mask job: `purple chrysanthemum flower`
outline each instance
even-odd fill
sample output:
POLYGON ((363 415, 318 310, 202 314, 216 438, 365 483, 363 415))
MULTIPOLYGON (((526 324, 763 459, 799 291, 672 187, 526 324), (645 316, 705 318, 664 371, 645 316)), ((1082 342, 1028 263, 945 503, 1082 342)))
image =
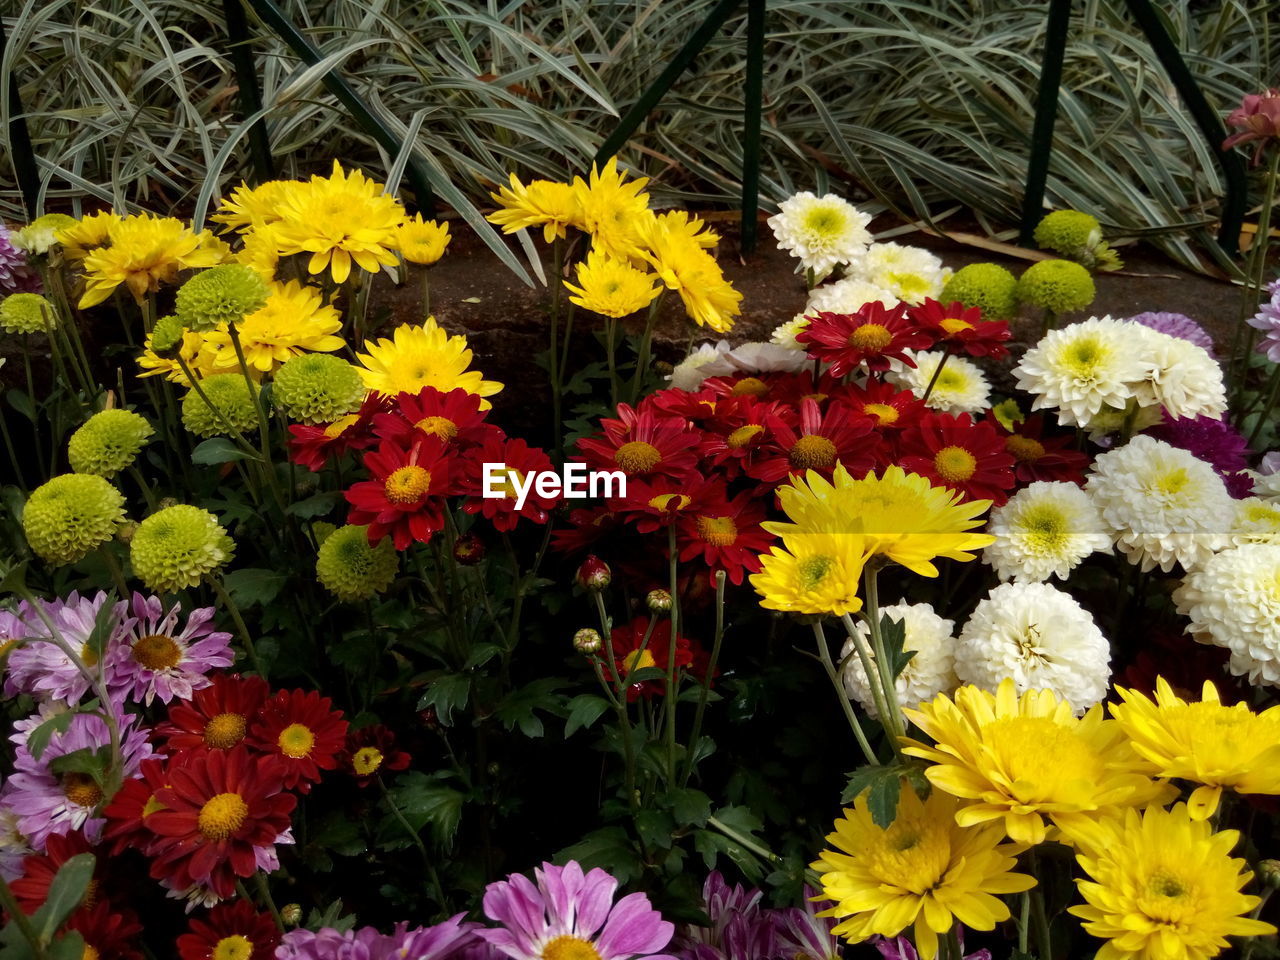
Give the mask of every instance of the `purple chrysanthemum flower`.
POLYGON ((12 655, 17 652, 17 646, 30 634, 25 621, 32 616, 28 604, 24 601, 14 610, 0 609, 0 657, 9 654, 9 658, 0 663, 0 670, 4 673, 3 696, 10 699, 22 692, 20 686, 14 677, 11 665, 12 655))
MULTIPOLYGON (((90 686, 90 681, 50 638, 51 634, 44 620, 33 609, 20 611, 28 641, 12 651, 9 658, 6 686, 42 699, 60 700, 70 704, 78 703, 90 686)), ((101 665, 108 688, 113 686, 113 668, 109 637, 101 656, 89 644, 107 596, 103 591, 91 599, 72 592, 64 600, 40 601, 43 610, 62 638, 91 670, 101 665)))
POLYGON ((1203 327, 1193 319, 1182 314, 1167 312, 1144 312, 1128 318, 1129 322, 1135 322, 1158 331, 1193 343, 1205 349, 1211 356, 1215 356, 1213 339, 1203 327))
POLYGON ((1229 422, 1202 416, 1193 418, 1171 419, 1148 429, 1145 433, 1192 453, 1197 458, 1210 464, 1223 480, 1232 496, 1237 499, 1249 497, 1253 482, 1246 472, 1247 441, 1229 422))
POLYGON ((598 867, 585 874, 577 862, 571 861, 562 867, 547 863, 534 870, 536 885, 523 875, 511 875, 508 880, 489 883, 483 901, 484 913, 502 927, 477 931, 481 937, 512 960, 627 960, 642 956, 654 960, 676 960, 669 955, 656 953, 669 945, 675 927, 653 909, 647 896, 638 892, 613 902, 618 880, 598 867))
POLYGON ((804 889, 804 908, 790 908, 778 911, 777 932, 778 955, 797 960, 839 960, 843 955, 843 943, 831 931, 836 923, 835 917, 817 917, 819 910, 831 905, 830 901, 817 901, 820 892, 807 885, 804 889))
POLYGON ((118 602, 115 613, 118 623, 109 647, 112 683, 132 700, 150 705, 156 697, 168 705, 173 699, 190 700, 193 691, 211 684, 205 674, 212 670, 231 666, 233 661, 229 633, 215 631, 213 622, 214 608, 199 608, 192 611, 184 625, 180 625, 181 603, 175 603, 166 611, 160 598, 135 592, 131 601, 118 602))
POLYGON ((427 928, 409 928, 408 923, 399 923, 391 934, 384 934, 371 927, 341 932, 331 928, 324 928, 317 932, 294 930, 286 934, 274 954, 276 960, 394 960, 411 957, 415 960, 456 960, 463 951, 479 942, 475 932, 480 925, 462 921, 463 914, 459 914, 445 921, 427 928))
MULTIPOLYGON (((39 714, 15 724, 16 733, 9 739, 17 745, 15 771, 6 783, 3 808, 17 815, 17 827, 36 851, 43 851, 49 834, 65 834, 80 828, 91 842, 96 842, 106 820, 92 816, 103 797, 101 789, 88 774, 71 772, 54 774, 50 765, 56 758, 84 749, 95 751, 110 745, 110 737, 106 722, 97 714, 79 713, 73 715, 65 732, 54 732, 37 760, 28 749, 29 736, 41 725, 60 711, 60 705, 44 704, 39 714)), ((154 753, 145 730, 135 728, 136 717, 118 712, 118 705, 111 705, 120 726, 121 749, 125 778, 134 775, 141 761, 154 753)))
POLYGON ((42 284, 38 272, 28 265, 25 253, 13 245, 10 232, 4 224, 0 222, 0 293, 42 292, 42 284))
MULTIPOLYGON (((880 936, 871 937, 870 942, 875 946, 886 960, 919 960, 918 953, 907 937, 888 938, 880 936)), ((981 949, 969 954, 963 954, 963 928, 958 928, 957 932, 963 960, 992 960, 990 951, 986 949, 981 949)))
POLYGON ((775 912, 761 909, 762 892, 756 888, 747 889, 741 885, 729 886, 719 871, 712 871, 705 881, 703 891, 703 908, 711 923, 709 927, 684 926, 674 945, 683 960, 772 960, 776 952, 775 912))
POLYGON ((1273 363, 1280 363, 1280 279, 1269 284, 1265 289, 1270 295, 1269 300, 1260 304, 1258 313, 1246 321, 1249 325, 1263 332, 1264 336, 1256 346, 1257 351, 1263 354, 1273 363))

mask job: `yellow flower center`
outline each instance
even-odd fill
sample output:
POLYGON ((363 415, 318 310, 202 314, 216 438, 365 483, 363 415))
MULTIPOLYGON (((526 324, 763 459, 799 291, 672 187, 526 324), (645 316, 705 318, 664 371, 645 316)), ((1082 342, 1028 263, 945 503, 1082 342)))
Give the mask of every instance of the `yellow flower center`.
POLYGON ((132 645, 132 656, 141 666, 154 671, 165 670, 175 666, 182 660, 182 651, 178 644, 169 636, 161 634, 143 636, 132 645))
POLYGON ((387 499, 394 503, 412 503, 425 497, 431 485, 431 473, 422 467, 415 465, 406 465, 395 470, 387 478, 384 484, 384 492, 387 499))
POLYGON ((100 956, 99 951, 93 946, 91 944, 85 943, 80 960, 99 960, 100 956))
POLYGON ((1108 352, 1102 343, 1095 338, 1085 338, 1070 344, 1061 356, 1061 362, 1068 372, 1077 379, 1088 380, 1094 376, 1098 366, 1106 359, 1108 352))
MULTIPOLYGON (((1195 878, 1182 875, 1164 866, 1155 869, 1147 879, 1145 892, 1139 889, 1135 904, 1140 914, 1161 927, 1172 927, 1175 935, 1197 914, 1203 912, 1205 899, 1199 890, 1195 878)), ((1153 936, 1159 936, 1158 929, 1153 936)))
POLYGON ((1047 505, 1038 510, 1030 512, 1024 516, 1019 533, 1028 548, 1041 553, 1056 553, 1065 545, 1068 536, 1067 519, 1061 511, 1047 505))
POLYGON ((154 792, 148 799, 144 805, 141 812, 141 818, 145 818, 150 815, 168 808, 156 799, 154 792))
POLYGON ((663 512, 675 512, 685 509, 691 502, 691 498, 682 494, 660 494, 650 498, 647 502, 650 507, 663 512))
POLYGON ((203 736, 205 744, 212 749, 229 749, 242 740, 246 734, 246 717, 236 713, 225 712, 215 716, 209 720, 205 727, 203 736))
POLYGON ((352 755, 352 766, 356 773, 362 776, 366 776, 375 772, 382 764, 384 756, 376 747, 368 746, 359 749, 352 755))
POLYGON ((350 414, 342 417, 325 427, 324 434, 328 439, 334 439, 359 420, 358 414, 350 414))
POLYGON ((79 654, 80 658, 86 666, 91 668, 97 665, 99 658, 98 654, 89 642, 85 642, 81 647, 79 654))
POLYGON ((1046 451, 1043 445, 1037 440, 1019 435, 1012 435, 1005 440, 1005 450, 1019 462, 1033 462, 1044 456, 1046 451))
POLYGON ((956 483, 966 481, 974 475, 977 463, 976 458, 966 449, 952 445, 939 450, 934 458, 934 466, 940 477, 949 482, 956 483))
POLYGON ((1185 469, 1177 468, 1161 475, 1156 479, 1155 490, 1167 496, 1175 496, 1181 493, 1190 482, 1190 477, 1185 469))
POLYGON ((731 545, 736 541, 738 533, 735 521, 730 517, 715 517, 699 516, 696 520, 696 526, 699 536, 706 542, 715 546, 726 546, 731 545))
POLYGON ((623 660, 623 673, 628 674, 644 668, 657 666, 656 661, 649 649, 637 650, 626 655, 623 660))
POLYGON ((849 345, 860 350, 869 351, 881 351, 892 342, 892 334, 884 325, 873 323, 867 323, 857 328, 849 335, 848 340, 849 345))
POLYGON ((621 446, 615 453, 614 458, 616 464, 625 472, 629 474, 647 472, 663 460, 660 451, 653 445, 644 441, 631 441, 621 446))
POLYGON ((294 723, 285 727, 278 736, 277 743, 282 753, 291 758, 297 759, 309 756, 315 741, 315 737, 312 731, 302 723, 294 723))
POLYGON ((800 588, 805 591, 815 590, 829 574, 836 563, 835 558, 824 555, 813 555, 800 561, 797 569, 800 588))
POLYGON ((600 955, 591 942, 571 935, 561 935, 551 940, 544 948, 541 954, 542 960, 601 960, 600 955))
POLYGON ((19 638, 10 637, 6 637, 0 640, 0 658, 2 658, 10 652, 19 642, 19 638))
POLYGON ((221 938, 216 944, 210 956, 210 960, 248 960, 252 955, 254 947, 251 941, 242 935, 236 934, 221 938))
POLYGON ((215 795, 203 804, 197 818, 197 827, 206 839, 216 841, 228 838, 241 827, 249 813, 249 807, 245 801, 238 793, 226 792, 215 795))
POLYGON ((905 817, 900 815, 863 853, 869 873, 883 884, 907 890, 916 895, 922 895, 937 886, 950 867, 951 849, 948 825, 928 821, 921 817, 905 817))
POLYGON ((952 366, 948 366, 939 374, 935 383, 935 393, 953 393, 963 390, 968 384, 965 375, 952 366))
POLYGON ((742 449, 752 442, 765 428, 759 424, 749 424, 738 428, 731 432, 726 439, 726 445, 733 449, 742 449))
POLYGON ((864 412, 876 417, 880 425, 890 425, 896 423, 900 417, 900 413, 897 408, 889 404, 873 403, 869 403, 864 406, 864 412))
POLYGON ((493 487, 500 492, 505 499, 518 499, 518 484, 523 484, 525 477, 524 473, 513 468, 505 467, 500 477, 495 476, 493 480, 493 487))
POLYGON ((1069 729, 1047 717, 1014 716, 999 718, 986 725, 983 732, 992 759, 1000 771, 999 781, 1009 784, 1004 791, 1019 802, 1030 803, 1068 800, 1078 791, 1085 796, 1091 795, 1106 776, 1105 764, 1088 743, 1069 729))
POLYGON ((953 336, 962 331, 974 329, 974 325, 957 317, 948 317, 943 319, 940 325, 941 329, 949 336, 953 336))
POLYGON ((97 805, 103 798, 103 792, 96 782, 87 774, 72 772, 62 775, 62 787, 64 795, 67 799, 78 806, 91 808, 97 805))
POLYGON ((747 377, 735 382, 731 392, 735 396, 762 396, 769 391, 769 385, 759 378, 753 377, 747 377))
POLYGON ((833 442, 825 437, 817 435, 807 435, 800 438, 789 452, 788 459, 791 466, 798 469, 815 469, 831 467, 836 459, 837 450, 833 442))
POLYGON ((453 439, 458 435, 458 427, 453 421, 441 416, 430 416, 418 421, 415 425, 417 429, 446 441, 453 439))

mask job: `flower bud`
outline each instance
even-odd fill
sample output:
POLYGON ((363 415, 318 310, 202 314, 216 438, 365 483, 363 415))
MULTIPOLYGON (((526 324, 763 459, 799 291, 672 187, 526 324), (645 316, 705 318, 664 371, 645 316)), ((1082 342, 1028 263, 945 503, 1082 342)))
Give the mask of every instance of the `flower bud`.
POLYGON ((281 919, 286 925, 295 926, 301 923, 303 917, 303 913, 301 905, 297 903, 289 903, 280 908, 280 913, 281 919))
POLYGON ((602 638, 598 631, 592 628, 584 628, 577 631, 573 638, 573 646, 579 652, 585 655, 596 654, 602 647, 602 638))
POLYGON ((611 570, 608 564, 593 554, 587 557, 580 566, 575 577, 577 583, 584 589, 592 591, 599 591, 609 586, 611 579, 611 570))
POLYGON ((1280 137, 1280 90, 1272 88, 1258 94, 1244 95, 1240 106, 1227 117, 1227 124, 1241 131, 1226 138, 1222 146, 1224 150, 1239 144, 1253 142, 1257 144, 1253 158, 1253 164, 1259 163, 1264 148, 1280 137))
POLYGON ((1256 872, 1262 883, 1271 889, 1280 889, 1280 861, 1273 859, 1264 859, 1257 864, 1256 872))
POLYGON ((454 543, 453 554, 455 561, 464 566, 472 566, 481 562, 484 558, 486 550, 483 541, 476 535, 468 533, 460 535, 454 543))
POLYGON ((661 589, 653 589, 646 596, 646 605, 651 612, 657 613, 670 611, 672 604, 672 599, 671 595, 668 591, 661 589))

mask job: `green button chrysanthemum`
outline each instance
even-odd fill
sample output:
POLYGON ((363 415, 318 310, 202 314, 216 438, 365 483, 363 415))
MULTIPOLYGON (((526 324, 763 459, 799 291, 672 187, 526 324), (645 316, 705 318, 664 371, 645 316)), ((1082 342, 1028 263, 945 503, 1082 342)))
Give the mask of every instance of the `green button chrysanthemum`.
POLYGON ((201 271, 181 286, 176 295, 175 312, 187 328, 198 331, 209 330, 223 322, 234 323, 263 306, 268 296, 267 286, 259 274, 250 268, 237 264, 225 264, 201 271))
POLYGON ((22 521, 23 529, 31 549, 44 560, 57 565, 71 564, 81 559, 90 551, 113 537, 118 526, 124 519, 124 497, 102 477, 84 474, 66 474, 55 477, 32 492, 24 509, 22 521))
POLYGON ((1056 259, 1042 261, 1032 265, 1023 273, 1017 284, 1017 298, 1021 303, 1060 314, 1082 309, 1092 303, 1096 292, 1094 282, 1088 270, 1079 264, 1067 260, 1056 259))
POLYGON ((251 391, 241 372, 211 375, 199 381, 205 397, 193 389, 189 390, 182 400, 182 420, 185 427, 192 433, 203 438, 226 435, 232 432, 228 425, 243 433, 257 424, 257 386, 251 391))
POLYGON ((1034 240, 1040 248, 1054 251, 1065 257, 1077 260, 1100 243, 1103 237, 1099 222, 1091 215, 1076 210, 1059 210, 1047 214, 1034 229, 1034 240))
POLYGON ((181 347, 186 330, 181 319, 175 313, 159 318, 154 325, 151 335, 150 346, 153 353, 160 357, 170 358, 178 355, 181 347))
POLYGON ((161 510, 144 519, 139 525, 130 542, 130 553, 133 569, 149 590, 158 593, 168 593, 197 585, 203 577, 219 569, 234 556, 234 543, 214 515, 198 507, 190 505, 175 505, 161 510))
POLYGON ((122 409, 107 409, 93 415, 73 433, 68 442, 68 459, 73 472, 83 474, 94 474, 108 479, 132 464, 142 447, 155 432, 149 422, 137 413, 122 409))
POLYGON ((290 359, 276 371, 274 378, 273 397, 291 419, 311 424, 332 422, 358 409, 368 391, 356 367, 339 357, 320 353, 300 355, 290 359))
POLYGON ((50 302, 40 295, 33 293, 17 293, 0 300, 0 329, 13 334, 25 334, 45 332, 54 321, 56 315, 50 302))
POLYGON ((43 255, 57 242, 55 238, 58 231, 77 224, 77 220, 69 215, 58 213, 51 213, 39 217, 26 226, 11 235, 15 245, 29 254, 43 255))
POLYGON ((1016 280, 1008 270, 994 263, 978 263, 966 266, 957 271, 946 283, 938 298, 941 303, 961 302, 967 307, 979 307, 985 320, 1007 320, 1017 313, 1016 280))
POLYGON ((398 557, 389 538, 384 537, 375 547, 369 544, 366 525, 346 525, 331 533, 321 544, 318 552, 316 568, 318 579, 325 588, 345 602, 357 602, 371 597, 381 592, 394 580, 398 570, 398 557))

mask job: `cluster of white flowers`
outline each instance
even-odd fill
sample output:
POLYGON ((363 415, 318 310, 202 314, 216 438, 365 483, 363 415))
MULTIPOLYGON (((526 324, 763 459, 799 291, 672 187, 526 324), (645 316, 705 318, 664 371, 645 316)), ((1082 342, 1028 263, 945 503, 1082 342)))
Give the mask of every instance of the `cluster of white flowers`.
MULTIPOLYGON (((880 613, 905 626, 903 649, 915 653, 894 682, 899 702, 909 707, 931 699, 940 693, 949 693, 958 685, 954 669, 955 642, 953 638, 954 622, 940 617, 928 603, 888 605, 882 608, 880 613)), ((859 703, 871 717, 878 717, 867 674, 850 638, 842 649, 842 677, 847 696, 859 703)), ((866 622, 858 621, 854 627, 870 649, 870 631, 866 622)))
POLYGON ((926 402, 928 408, 946 413, 977 413, 989 407, 990 384, 977 364, 966 358, 954 355, 949 357, 942 351, 906 351, 916 366, 910 366, 892 358, 886 380, 903 390, 909 390, 917 397, 923 397, 932 381, 933 387, 926 402), (936 372, 946 356, 941 373, 936 372))
POLYGON ((1088 428, 1121 423, 1130 414, 1148 411, 1157 415, 1162 408, 1175 418, 1202 416, 1219 417, 1227 408, 1222 368, 1201 346, 1139 324, 1104 316, 1097 317, 1051 331, 1026 353, 1014 369, 1018 387, 1034 395, 1033 409, 1054 408, 1062 423, 1088 428))
POLYGON ((1280 504, 1255 496, 1236 501, 1236 511, 1231 533, 1231 544, 1237 546, 1249 543, 1263 543, 1280 545, 1280 504))
POLYGON ((917 305, 927 298, 937 298, 950 275, 951 271, 943 266, 942 261, 928 250, 892 242, 872 243, 864 255, 850 265, 845 276, 850 279, 858 279, 888 292, 895 300, 917 305))
POLYGON ((835 266, 853 262, 864 254, 872 239, 868 229, 871 217, 835 194, 827 194, 820 198, 805 190, 779 203, 779 213, 769 218, 768 222, 780 247, 799 258, 801 269, 811 271, 819 278, 827 276, 835 266))
POLYGON ((997 539, 984 549, 983 560, 994 568, 1001 580, 1040 582, 1054 576, 1065 580, 1074 568, 1093 552, 1111 552, 1112 539, 1104 528, 1099 512, 1086 492, 1071 482, 1042 482, 1031 484, 1014 495, 1003 506, 992 508, 987 531, 997 539))
POLYGON ((690 352, 673 370, 668 379, 672 387, 695 392, 707 377, 776 372, 797 372, 809 366, 805 355, 773 343, 749 342, 733 348, 727 340, 721 340, 714 344, 703 343, 690 352))

